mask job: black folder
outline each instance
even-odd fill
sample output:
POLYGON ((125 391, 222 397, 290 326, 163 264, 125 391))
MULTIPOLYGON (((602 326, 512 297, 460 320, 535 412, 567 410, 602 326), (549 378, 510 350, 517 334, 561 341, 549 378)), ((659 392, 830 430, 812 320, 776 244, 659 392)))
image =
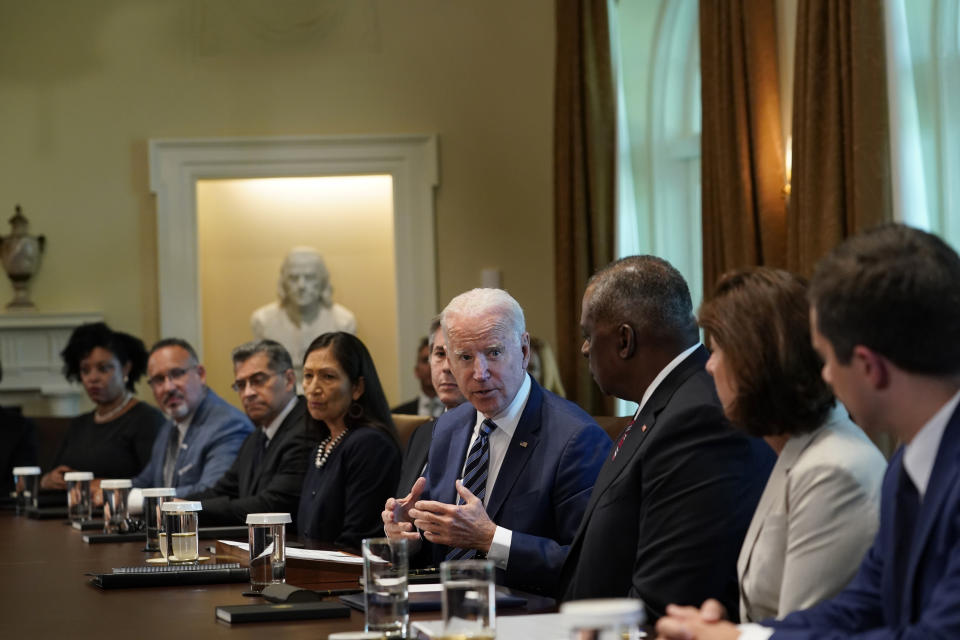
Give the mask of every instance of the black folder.
POLYGON ((263 604, 220 606, 216 607, 216 615, 217 619, 230 623, 270 621, 282 621, 331 618, 346 618, 350 616, 350 609, 342 604, 326 601, 276 604, 263 604))
MULTIPOLYGON (((199 527, 198 532, 198 538, 202 540, 231 539, 241 538, 245 540, 248 536, 248 528, 244 526, 222 526, 220 527, 199 527)), ((92 533, 83 535, 83 541, 89 544, 123 542, 145 542, 145 531, 131 533, 92 533)))
POLYGON ((224 564, 172 565, 149 565, 133 567, 114 568, 111 573, 90 574, 92 584, 103 589, 147 587, 249 582, 249 570, 238 563, 222 563, 224 564))

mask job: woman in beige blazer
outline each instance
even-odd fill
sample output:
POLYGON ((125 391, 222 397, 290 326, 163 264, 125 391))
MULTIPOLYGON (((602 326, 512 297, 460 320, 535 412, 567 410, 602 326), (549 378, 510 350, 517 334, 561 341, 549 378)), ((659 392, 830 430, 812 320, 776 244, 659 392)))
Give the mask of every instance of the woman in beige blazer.
POLYGON ((741 622, 749 622, 787 614, 808 607, 839 592, 853 576, 878 527, 880 486, 886 462, 877 448, 849 418, 820 376, 821 364, 810 342, 806 282, 791 273, 768 268, 752 268, 723 275, 712 297, 700 308, 700 322, 713 353, 706 367, 713 377, 725 412, 732 423, 767 442, 779 455, 747 532, 738 559, 741 622))

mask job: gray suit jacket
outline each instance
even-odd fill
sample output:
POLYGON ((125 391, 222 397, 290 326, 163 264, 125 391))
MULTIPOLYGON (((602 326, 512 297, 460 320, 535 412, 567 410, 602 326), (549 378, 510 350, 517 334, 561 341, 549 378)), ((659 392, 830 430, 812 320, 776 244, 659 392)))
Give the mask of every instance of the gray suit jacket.
POLYGON ((772 617, 780 618, 794 611, 807 608, 838 593, 853 577, 878 528, 880 490, 886 463, 881 453, 859 428, 848 419, 846 409, 838 403, 822 426, 813 432, 790 438, 776 461, 744 539, 737 565, 740 588, 740 617, 742 622, 753 622, 772 617))

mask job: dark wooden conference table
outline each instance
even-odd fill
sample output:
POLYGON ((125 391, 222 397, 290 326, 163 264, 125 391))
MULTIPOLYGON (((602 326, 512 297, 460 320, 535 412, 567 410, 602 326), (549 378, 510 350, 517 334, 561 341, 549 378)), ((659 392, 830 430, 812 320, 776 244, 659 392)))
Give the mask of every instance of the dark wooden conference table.
MULTIPOLYGON (((109 572, 112 567, 144 565, 147 556, 140 543, 85 544, 81 533, 60 520, 35 520, 0 511, 0 549, 6 549, 0 556, 0 638, 127 638, 131 640, 229 637, 233 639, 273 637, 321 639, 336 631, 362 631, 364 623, 362 612, 352 611, 350 618, 332 620, 229 624, 215 620, 216 606, 262 603, 261 599, 244 597, 245 583, 195 586, 102 590, 90 584, 86 572, 109 572)), ((201 540, 201 547, 210 546, 211 542, 201 540)))

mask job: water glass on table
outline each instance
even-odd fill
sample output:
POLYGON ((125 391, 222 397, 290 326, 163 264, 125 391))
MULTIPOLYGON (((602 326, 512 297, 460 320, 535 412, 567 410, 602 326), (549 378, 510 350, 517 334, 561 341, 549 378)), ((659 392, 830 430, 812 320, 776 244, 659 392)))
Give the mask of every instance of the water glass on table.
POLYGON ((146 545, 144 551, 160 551, 165 558, 166 554, 165 545, 161 546, 161 535, 165 539, 165 535, 162 528, 161 507, 165 500, 176 496, 176 489, 168 487, 143 488, 141 492, 143 500, 143 517, 146 536, 146 545))
POLYGON ((94 473, 86 471, 74 471, 65 473, 63 477, 66 484, 69 521, 78 524, 92 519, 91 482, 94 477, 94 473))
POLYGON ((168 564, 197 564, 199 556, 198 529, 198 512, 202 510, 202 504, 197 501, 172 501, 163 503, 161 510, 163 517, 163 526, 166 538, 164 553, 168 564))
POLYGON ((246 521, 248 528, 250 582, 252 591, 259 592, 271 583, 285 583, 285 525, 292 522, 291 513, 260 513, 247 515, 246 521))
POLYGON ((483 640, 495 638, 496 632, 494 568, 491 559, 475 560, 446 561, 440 564, 440 575, 443 589, 442 594, 442 616, 444 627, 443 638, 483 640))
POLYGON ((16 514, 19 515, 25 512, 28 507, 37 507, 41 475, 41 468, 37 466, 19 466, 13 468, 14 484, 16 491, 16 514))
POLYGON ((132 483, 130 479, 103 479, 100 485, 103 494, 104 506, 104 533, 126 533, 130 528, 128 509, 128 501, 132 483))
POLYGON ((365 631, 372 632, 381 632, 388 638, 403 638, 407 635, 409 623, 408 586, 408 554, 406 540, 391 540, 387 538, 374 538, 362 540, 362 551, 364 563, 364 584, 366 620, 365 631))

